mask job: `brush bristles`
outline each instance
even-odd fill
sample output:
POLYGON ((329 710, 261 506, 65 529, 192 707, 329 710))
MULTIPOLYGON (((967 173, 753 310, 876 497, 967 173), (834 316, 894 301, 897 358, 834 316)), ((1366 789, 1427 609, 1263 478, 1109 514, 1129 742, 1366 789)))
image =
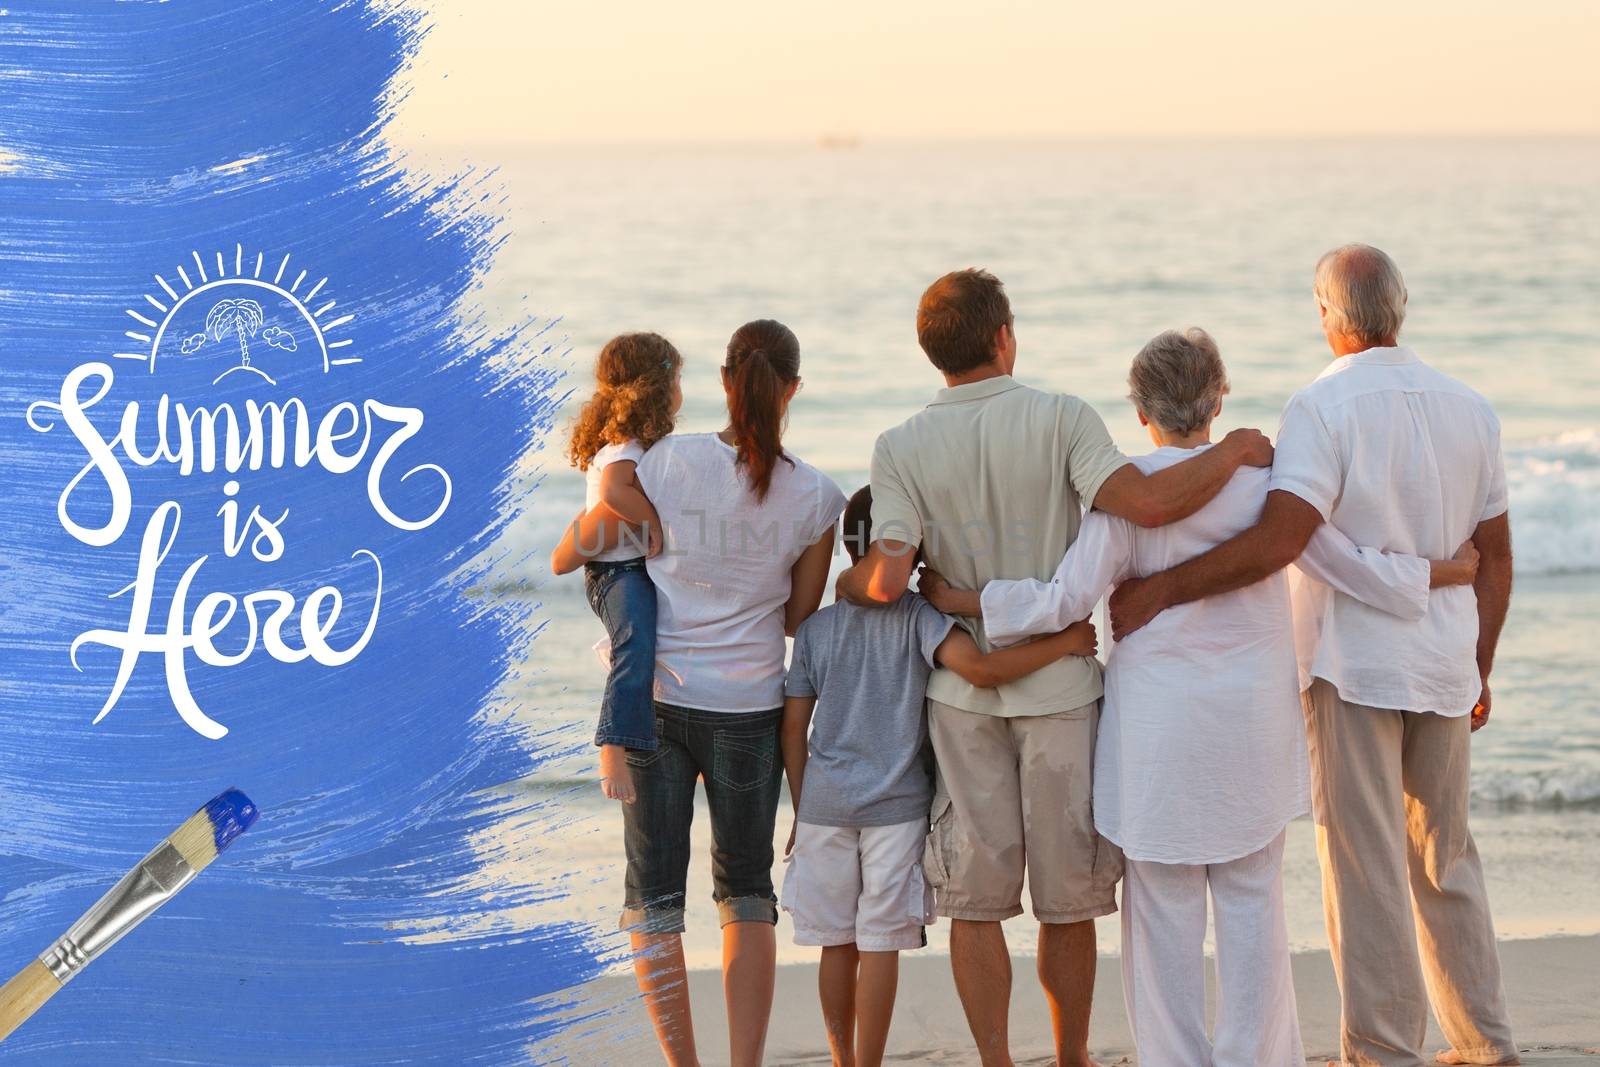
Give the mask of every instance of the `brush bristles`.
POLYGON ((202 809, 183 823, 168 839, 195 871, 201 871, 216 859, 219 853, 216 845, 214 827, 208 810, 202 809))
POLYGON ((196 872, 204 869, 238 836, 253 825, 260 813, 250 799, 237 789, 228 789, 211 800, 175 831, 168 839, 196 872))

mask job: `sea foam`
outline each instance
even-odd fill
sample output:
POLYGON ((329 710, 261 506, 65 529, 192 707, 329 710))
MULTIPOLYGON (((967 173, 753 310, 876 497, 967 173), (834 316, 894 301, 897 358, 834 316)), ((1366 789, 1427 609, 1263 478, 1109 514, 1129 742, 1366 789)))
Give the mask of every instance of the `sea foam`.
POLYGON ((1573 573, 1600 570, 1600 430, 1582 429, 1520 445, 1507 445, 1505 454, 1517 571, 1521 575, 1573 573))
POLYGON ((1534 769, 1474 768, 1471 795, 1475 805, 1502 808, 1551 810, 1600 808, 1600 767, 1567 765, 1560 767, 1534 769))

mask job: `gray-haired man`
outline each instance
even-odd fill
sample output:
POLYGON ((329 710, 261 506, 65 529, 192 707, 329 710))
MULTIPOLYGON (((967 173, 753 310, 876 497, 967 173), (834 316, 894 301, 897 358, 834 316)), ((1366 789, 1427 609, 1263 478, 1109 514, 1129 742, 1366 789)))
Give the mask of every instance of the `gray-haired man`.
POLYGON ((1512 1064, 1520 1062, 1510 1032, 1481 866, 1468 825, 1470 733, 1487 722, 1491 706, 1489 676, 1510 597, 1512 566, 1499 422, 1483 397, 1423 363, 1397 340, 1408 298, 1401 274, 1387 255, 1369 246, 1349 245, 1327 253, 1317 266, 1315 289, 1334 364, 1290 400, 1283 417, 1268 501, 1258 526, 1177 568, 1119 587, 1110 604, 1117 637, 1137 629, 1167 607, 1246 586, 1296 560, 1321 522, 1332 522, 1357 544, 1441 559, 1470 537, 1482 555, 1476 585, 1435 589, 1426 616, 1418 623, 1383 614, 1304 576, 1295 592, 1296 624, 1308 633, 1300 651, 1326 920, 1343 1002, 1342 1060, 1350 1064, 1412 1067, 1421 1064, 1429 1000, 1452 1047, 1437 1057, 1441 1063, 1512 1064))

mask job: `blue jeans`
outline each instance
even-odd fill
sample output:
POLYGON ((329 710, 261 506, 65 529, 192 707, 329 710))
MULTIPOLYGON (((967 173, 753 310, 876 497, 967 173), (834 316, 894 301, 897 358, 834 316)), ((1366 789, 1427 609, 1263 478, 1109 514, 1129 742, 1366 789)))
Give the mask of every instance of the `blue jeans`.
POLYGON ((656 647, 656 589, 647 574, 644 557, 618 561, 591 561, 585 565, 585 592, 591 608, 604 625, 611 643, 611 666, 604 691, 595 745, 617 744, 634 750, 653 751, 658 747, 655 724, 654 695, 656 647))
POLYGON ((730 713, 656 704, 659 749, 627 754, 637 792, 637 802, 623 805, 627 868, 621 929, 644 933, 678 933, 683 931, 687 872, 691 856, 690 832, 697 781, 703 777, 711 822, 713 893, 722 925, 741 921, 777 923, 777 899, 773 890, 774 834, 783 766, 778 747, 782 708, 752 713, 730 713))

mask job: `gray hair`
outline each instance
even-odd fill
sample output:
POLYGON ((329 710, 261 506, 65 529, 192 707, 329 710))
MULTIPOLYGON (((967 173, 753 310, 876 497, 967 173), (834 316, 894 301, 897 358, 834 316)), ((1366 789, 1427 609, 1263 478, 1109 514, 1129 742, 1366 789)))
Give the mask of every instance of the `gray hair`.
POLYGON ((1371 347, 1394 343, 1405 319, 1408 294, 1401 272, 1391 258, 1378 248, 1363 244, 1349 244, 1329 251, 1320 258, 1315 271, 1314 295, 1327 310, 1327 328, 1331 333, 1353 337, 1371 347))
POLYGON ((1229 392, 1228 376, 1215 340, 1203 329, 1191 327, 1181 332, 1173 330, 1163 332, 1147 343, 1134 358, 1129 374, 1130 399, 1145 418, 1170 434, 1189 434, 1204 428, 1213 418, 1223 395, 1229 392))

